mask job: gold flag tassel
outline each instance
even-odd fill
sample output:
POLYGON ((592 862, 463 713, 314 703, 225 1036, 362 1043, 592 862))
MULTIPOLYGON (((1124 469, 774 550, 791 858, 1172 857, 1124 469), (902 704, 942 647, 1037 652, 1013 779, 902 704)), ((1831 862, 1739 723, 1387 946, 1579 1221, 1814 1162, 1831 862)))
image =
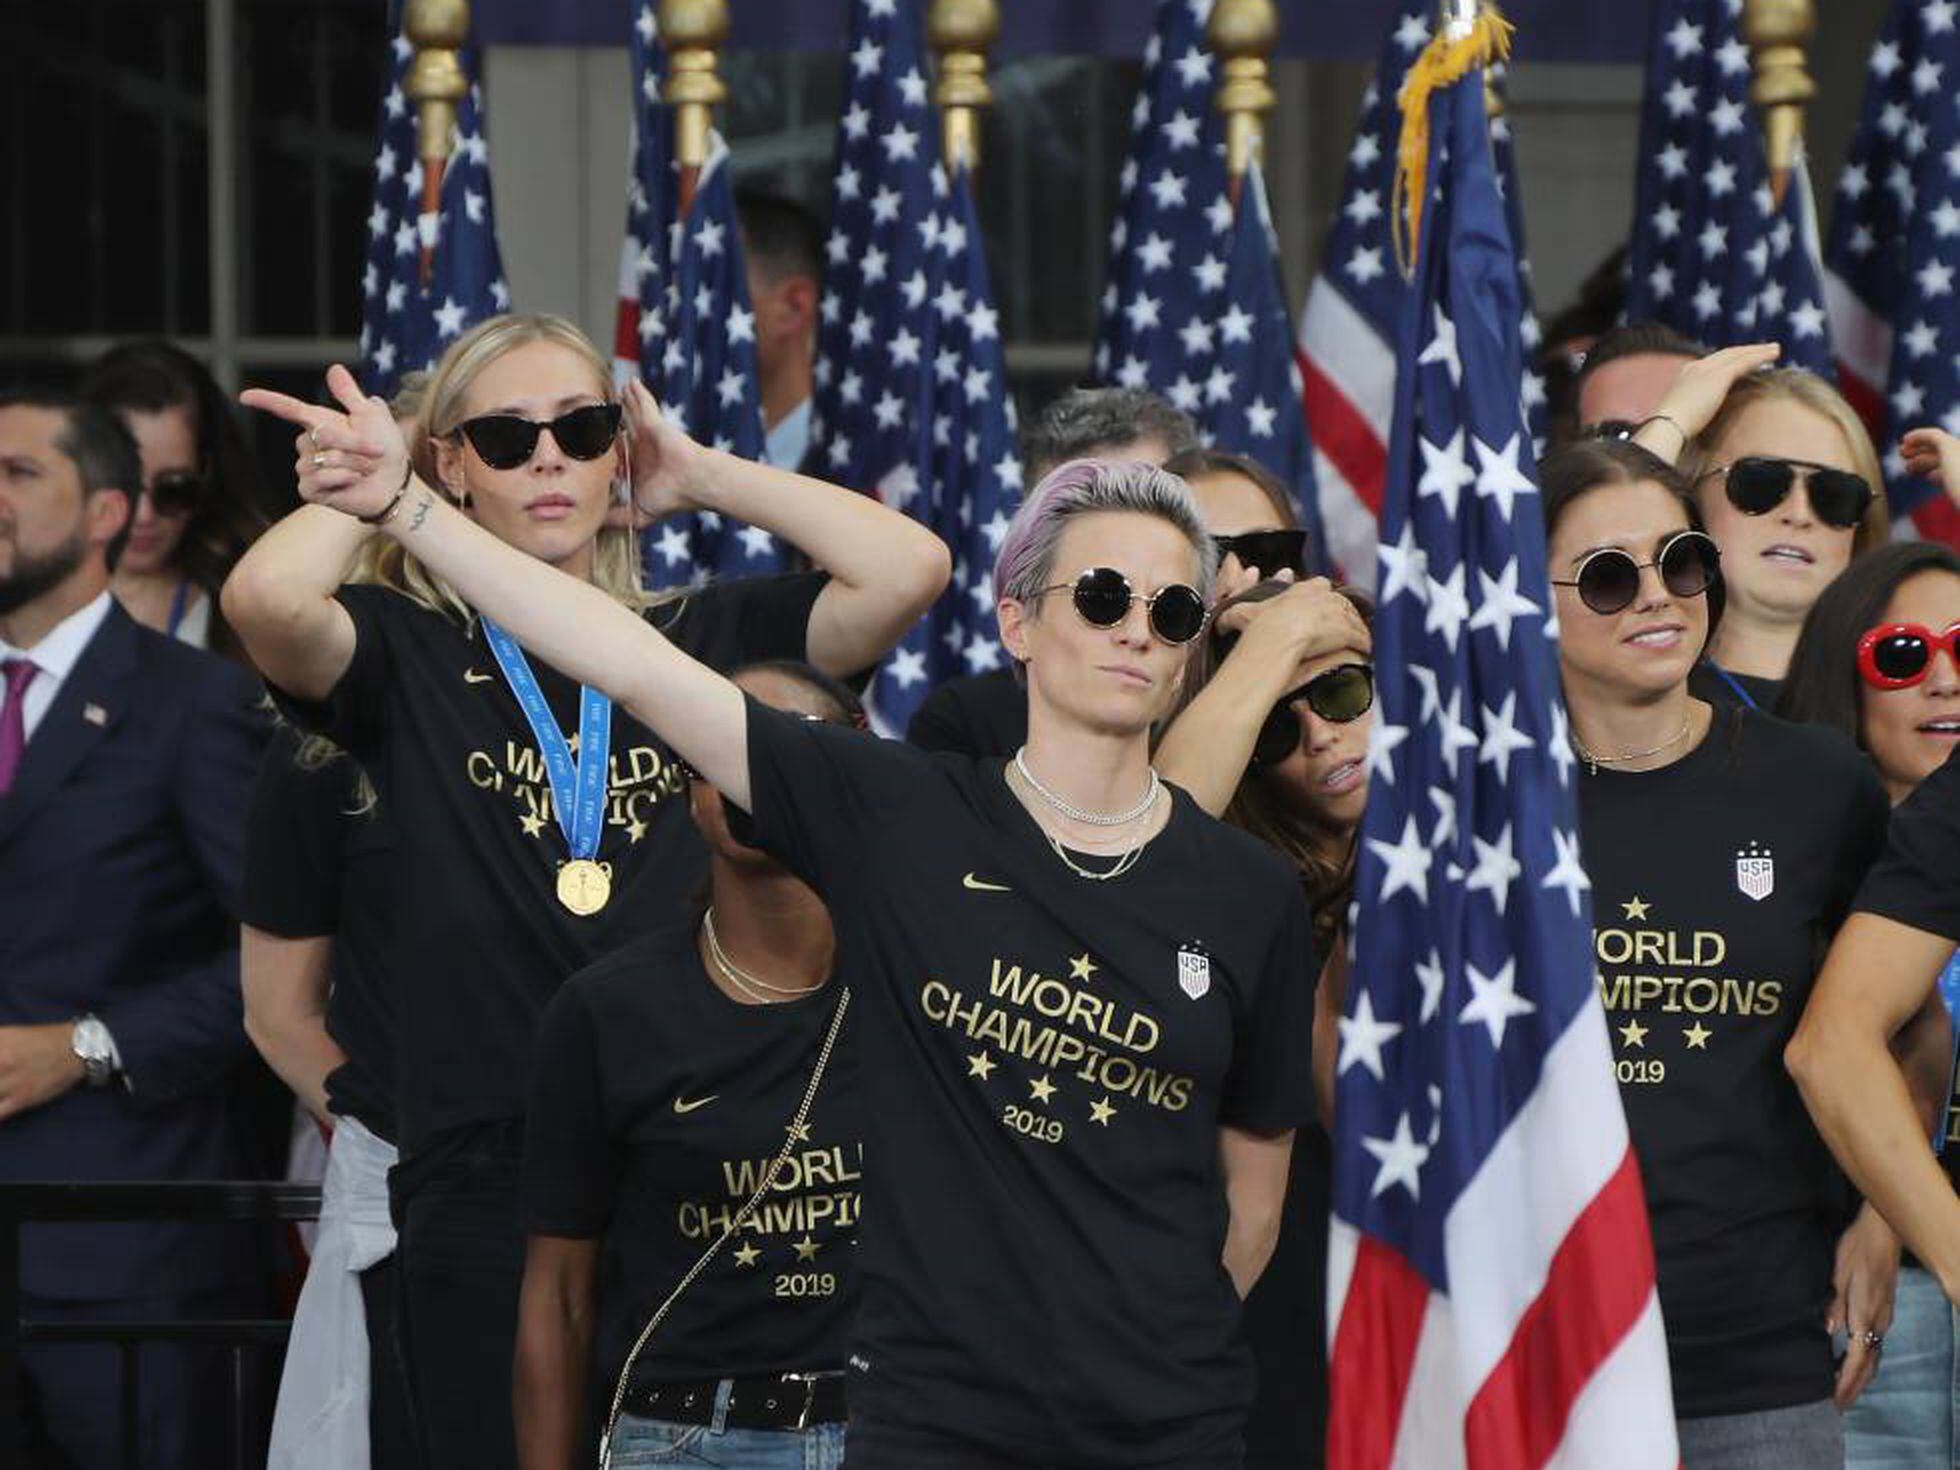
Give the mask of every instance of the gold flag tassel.
POLYGON ((1430 135, 1430 99, 1435 92, 1464 78, 1471 70, 1508 59, 1513 26, 1492 6, 1484 5, 1467 27, 1447 26, 1435 35, 1407 73, 1399 99, 1402 121, 1391 217, 1398 263, 1405 278, 1414 271, 1426 193, 1430 135))

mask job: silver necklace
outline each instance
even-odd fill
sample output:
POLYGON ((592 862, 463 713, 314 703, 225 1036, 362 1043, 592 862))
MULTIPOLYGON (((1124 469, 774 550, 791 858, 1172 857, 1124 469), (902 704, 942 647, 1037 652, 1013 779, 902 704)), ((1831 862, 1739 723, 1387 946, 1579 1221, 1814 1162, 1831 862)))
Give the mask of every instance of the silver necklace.
POLYGON ((1590 774, 1597 775, 1601 765, 1617 765, 1646 758, 1663 753, 1686 739, 1692 730, 1693 717, 1691 713, 1677 732, 1664 742, 1647 750, 1624 752, 1614 755, 1597 754, 1587 749, 1574 732, 1571 742, 1576 752, 1588 765, 1590 774))
POLYGON ((1025 760, 1025 744, 1015 754, 1012 764, 1033 792, 1051 808, 1074 821, 1094 827, 1118 827, 1134 823, 1151 811, 1158 797, 1161 781, 1154 767, 1148 767, 1149 778, 1144 794, 1134 806, 1125 812, 1111 814, 1094 812, 1075 806, 1048 788, 1033 773, 1025 760))
POLYGON ((752 1000, 764 1004, 774 1004, 808 995, 828 983, 828 978, 814 986, 784 987, 767 982, 735 965, 722 946, 713 922, 713 909, 711 905, 704 914, 702 928, 712 960, 730 982, 752 1000))
POLYGON ((1075 862, 1058 838, 1044 832, 1051 847, 1066 867, 1078 877, 1091 881, 1106 882, 1119 877, 1128 872, 1136 863, 1149 839, 1141 838, 1118 858, 1114 866, 1109 869, 1101 871, 1086 868, 1075 862))

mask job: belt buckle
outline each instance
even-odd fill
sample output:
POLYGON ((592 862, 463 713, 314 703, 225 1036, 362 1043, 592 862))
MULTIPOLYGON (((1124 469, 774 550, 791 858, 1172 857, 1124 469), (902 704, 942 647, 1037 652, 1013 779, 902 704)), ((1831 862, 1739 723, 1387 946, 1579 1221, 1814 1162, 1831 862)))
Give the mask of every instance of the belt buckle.
POLYGON ((808 1418, 814 1407, 814 1397, 817 1384, 820 1375, 812 1372, 789 1372, 780 1376, 786 1381, 802 1383, 803 1389, 803 1402, 795 1423, 792 1428, 799 1431, 808 1427, 808 1418))

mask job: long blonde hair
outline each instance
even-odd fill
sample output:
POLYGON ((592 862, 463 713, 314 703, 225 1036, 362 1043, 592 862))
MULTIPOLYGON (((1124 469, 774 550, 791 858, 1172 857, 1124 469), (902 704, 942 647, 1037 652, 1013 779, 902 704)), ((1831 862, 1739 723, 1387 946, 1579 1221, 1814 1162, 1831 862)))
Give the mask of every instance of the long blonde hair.
MULTIPOLYGON (((462 419, 464 400, 480 372, 515 348, 537 342, 553 343, 574 353, 590 368, 596 390, 611 400, 609 366, 590 339, 568 319, 550 314, 508 314, 489 318, 455 341, 430 373, 409 432, 410 455, 417 475, 430 486, 441 488, 438 464, 438 442, 454 433, 462 419)), ((380 541, 369 571, 374 582, 391 588, 433 611, 450 615, 467 624, 475 615, 454 588, 394 542, 380 541)), ((593 582, 616 600, 637 610, 654 604, 642 581, 640 548, 636 533, 624 527, 606 526, 598 533, 594 547, 593 582)))
POLYGON ((1680 466, 1691 484, 1697 487, 1717 461, 1715 450, 1738 419, 1755 404, 1779 401, 1794 403, 1832 422, 1846 442, 1853 468, 1875 492, 1872 502, 1854 533, 1852 552, 1854 558, 1889 542, 1890 523, 1882 467, 1863 420, 1835 388, 1823 378, 1801 368, 1772 368, 1743 376, 1730 389, 1719 411, 1683 456, 1680 466))

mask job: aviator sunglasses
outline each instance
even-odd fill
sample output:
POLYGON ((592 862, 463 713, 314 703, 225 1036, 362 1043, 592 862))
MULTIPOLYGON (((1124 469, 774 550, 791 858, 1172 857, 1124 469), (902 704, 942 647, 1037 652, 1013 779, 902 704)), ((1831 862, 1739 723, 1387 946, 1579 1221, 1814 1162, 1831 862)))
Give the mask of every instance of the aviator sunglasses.
POLYGON ((1284 570, 1291 570, 1297 575, 1306 575, 1305 557, 1307 533, 1304 529, 1273 529, 1214 537, 1221 561, 1227 555, 1236 555, 1241 565, 1257 572, 1261 580, 1271 579, 1284 570))
POLYGON ((1250 762, 1253 767, 1267 767, 1283 761, 1297 747, 1300 737, 1294 706, 1303 701, 1318 718, 1331 723, 1349 723, 1368 712, 1374 701, 1374 676, 1371 664, 1358 662, 1341 665, 1326 671, 1284 696, 1266 716, 1256 739, 1250 762))
POLYGON ((1552 585, 1575 588, 1582 603, 1595 614, 1614 615, 1631 606, 1639 596, 1642 570, 1655 567, 1668 594, 1679 599, 1703 595, 1719 577, 1719 552, 1713 540, 1699 531, 1686 530, 1669 537, 1652 562, 1640 562, 1624 550, 1604 547, 1583 557, 1572 580, 1552 579, 1552 585))
MULTIPOLYGON (((1054 584, 1037 590, 1036 598, 1061 590, 1070 590, 1075 610, 1087 623, 1099 628, 1114 628, 1126 618, 1137 596, 1123 573, 1110 567, 1085 569, 1072 583, 1054 584)), ((1206 611, 1203 600, 1193 587, 1173 582, 1142 598, 1153 633, 1166 644, 1182 645, 1197 637, 1205 625, 1206 611)))
POLYGON ((1918 685, 1930 674, 1936 654, 1942 650, 1960 667, 1960 621, 1937 633, 1920 624, 1890 623, 1871 628, 1860 639, 1857 652, 1858 671, 1867 685, 1880 690, 1896 690, 1918 685))
POLYGON ((170 470, 158 474, 147 490, 155 515, 166 517, 187 514, 197 509, 204 497, 207 485, 204 474, 197 470, 170 470))
POLYGON ((466 420, 453 431, 468 441, 485 464, 496 470, 511 470, 528 462, 534 456, 541 432, 548 429, 564 455, 583 462, 597 459, 610 449, 618 434, 623 410, 618 403, 596 403, 572 409, 548 421, 536 422, 513 414, 489 414, 466 420))
POLYGON ((1773 510, 1787 498, 1800 471, 1806 478, 1809 501, 1819 520, 1839 530, 1857 527, 1873 499, 1873 488, 1859 475, 1806 461, 1766 456, 1746 456, 1726 465, 1713 466, 1702 476, 1724 475, 1727 500, 1745 515, 1760 516, 1773 510))

